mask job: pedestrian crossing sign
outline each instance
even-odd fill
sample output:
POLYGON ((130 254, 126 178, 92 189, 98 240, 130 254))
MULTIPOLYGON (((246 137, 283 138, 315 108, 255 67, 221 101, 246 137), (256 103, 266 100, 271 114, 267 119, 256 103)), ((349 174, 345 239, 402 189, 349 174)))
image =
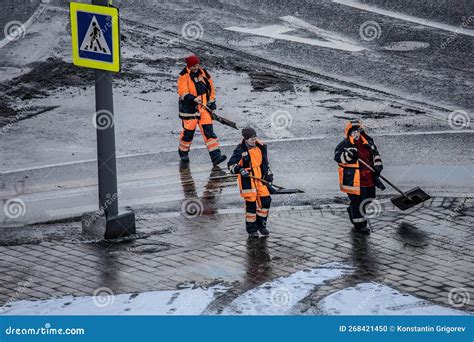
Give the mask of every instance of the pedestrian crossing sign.
POLYGON ((113 7, 101 6, 71 2, 70 7, 73 61, 74 65, 116 72, 120 72, 120 44, 119 21, 118 9, 113 7))

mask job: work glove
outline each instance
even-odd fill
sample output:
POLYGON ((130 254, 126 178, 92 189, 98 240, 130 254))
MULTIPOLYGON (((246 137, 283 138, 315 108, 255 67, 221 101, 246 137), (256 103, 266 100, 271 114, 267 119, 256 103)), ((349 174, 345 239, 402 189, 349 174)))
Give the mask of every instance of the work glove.
POLYGON ((379 177, 382 171, 383 167, 381 166, 374 166, 374 175, 377 177, 379 177))
POLYGON ((263 179, 264 180, 268 182, 268 183, 272 183, 274 178, 273 175, 274 174, 268 174, 264 176, 263 179))
POLYGON ((215 101, 210 101, 212 102, 207 103, 207 107, 212 111, 215 111, 217 108, 215 101))
POLYGON ((241 176, 245 178, 245 177, 249 177, 249 173, 245 168, 241 168, 239 172, 241 176))
POLYGON ((202 104, 202 101, 199 97, 195 97, 194 99, 194 103, 195 102, 198 104, 202 104))
POLYGON ((344 151, 346 160, 351 161, 357 160, 358 159, 358 155, 357 148, 353 147, 348 147, 350 148, 345 148, 344 151))

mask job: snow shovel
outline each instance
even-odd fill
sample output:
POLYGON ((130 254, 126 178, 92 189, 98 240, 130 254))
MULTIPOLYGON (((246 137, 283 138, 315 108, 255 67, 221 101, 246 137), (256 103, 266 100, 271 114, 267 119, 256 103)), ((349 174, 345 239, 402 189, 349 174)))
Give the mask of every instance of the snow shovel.
MULTIPOLYGON (((404 192, 392 183, 386 178, 380 174, 380 178, 401 194, 401 196, 396 196, 391 198, 391 202, 398 208, 403 211, 406 210, 431 198, 427 193, 423 191, 420 187, 416 187, 406 192, 404 192)), ((365 165, 370 170, 375 173, 374 166, 359 158, 358 161, 365 165)))
POLYGON ((217 114, 213 111, 206 105, 204 106, 211 114, 211 116, 213 120, 217 121, 222 124, 233 128, 238 130, 239 129, 236 124, 236 123, 217 114))
POLYGON ((267 185, 271 194, 289 194, 300 193, 304 193, 304 191, 299 189, 290 189, 284 188, 282 187, 266 181, 257 177, 255 177, 251 175, 249 175, 250 178, 258 180, 267 185))

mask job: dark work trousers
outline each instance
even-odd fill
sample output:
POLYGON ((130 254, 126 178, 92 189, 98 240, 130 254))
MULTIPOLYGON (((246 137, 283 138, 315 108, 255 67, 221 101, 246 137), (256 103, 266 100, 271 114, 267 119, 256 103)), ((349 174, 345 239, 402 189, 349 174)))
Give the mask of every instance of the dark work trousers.
POLYGON ((271 202, 271 196, 263 196, 261 197, 257 197, 257 201, 245 201, 246 211, 246 229, 249 234, 253 233, 262 228, 265 228, 267 220, 271 202))
POLYGON ((375 186, 370 187, 361 187, 361 195, 347 194, 350 200, 350 204, 348 208, 348 211, 350 219, 353 224, 355 229, 362 229, 367 227, 367 220, 364 216, 365 210, 364 208, 371 203, 374 198, 375 200, 376 193, 375 186), (364 209, 361 207, 363 202, 364 209), (370 198, 371 200, 366 200, 370 198))

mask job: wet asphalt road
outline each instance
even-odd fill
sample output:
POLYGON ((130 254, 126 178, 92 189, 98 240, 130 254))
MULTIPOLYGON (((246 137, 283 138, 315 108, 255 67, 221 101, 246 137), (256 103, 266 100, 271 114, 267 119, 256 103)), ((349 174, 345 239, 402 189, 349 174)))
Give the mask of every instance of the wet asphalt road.
MULTIPOLYGON (((192 150, 190 168, 180 168, 176 151, 118 158, 119 202, 120 207, 145 208, 152 212, 180 212, 184 199, 199 198, 206 213, 212 213, 218 210, 241 208, 239 193, 234 178, 209 179, 223 176, 227 171, 225 167, 212 169, 207 153, 203 148, 192 150)), ((374 137, 378 146, 385 164, 384 174, 402 188, 407 190, 418 185, 433 195, 470 194, 473 189, 473 155, 469 147, 473 142, 473 135, 469 133, 443 134, 391 135, 374 137)), ((2 198, 18 197, 25 202, 25 215, 16 221, 3 218, 3 226, 32 222, 48 221, 80 215, 84 212, 97 210, 96 162, 82 163, 30 170, 2 175, 3 190, 0 194, 2 198), (15 188, 8 187, 16 183, 15 188)), ((300 188, 306 192, 301 195, 274 196, 274 206, 313 205, 332 202, 335 196, 346 197, 339 191, 337 179, 337 165, 333 160, 334 148, 341 138, 335 137, 323 137, 304 140, 277 141, 269 143, 270 162, 275 176, 275 183, 290 188, 300 188)), ((231 154, 233 146, 226 146, 222 149, 227 155, 231 154)), ((387 189, 383 194, 396 194, 392 189, 387 189)))
MULTIPOLYGON (((148 24, 179 32, 183 24, 190 19, 201 21, 204 29, 203 40, 229 46, 227 42, 249 36, 224 30, 228 25, 258 27, 281 23, 280 16, 293 15, 317 27, 344 35, 366 47, 365 51, 354 53, 278 40, 271 44, 255 46, 232 46, 269 59, 332 75, 338 78, 350 78, 371 86, 442 104, 454 109, 459 108, 473 109, 472 90, 474 69, 471 55, 474 47, 474 38, 460 35, 443 50, 440 46, 452 33, 336 4, 328 0, 287 2, 267 0, 251 6, 245 1, 226 3, 211 1, 196 3, 179 3, 158 1, 116 2, 125 18, 138 19, 148 24), (428 42, 431 48, 404 52, 391 52, 380 49, 387 44, 401 40, 412 40, 428 42), (369 20, 376 20, 382 29, 380 38, 371 42, 361 41, 359 34, 360 24, 369 20)), ((179 169, 174 149, 168 153, 150 154, 122 158, 118 161, 120 204, 134 207, 149 206, 158 211, 179 211, 182 199, 196 195, 201 196, 208 186, 219 198, 214 208, 228 208, 241 204, 234 181, 230 179, 208 184, 211 171, 206 152, 202 149, 193 151, 190 173, 179 169)), ((406 188, 421 185, 434 193, 454 192, 458 194, 472 193, 472 133, 436 135, 388 136, 376 138, 387 168, 386 174, 406 188)), ((2 175, 2 198, 23 197, 27 208, 24 219, 28 222, 49 220, 69 216, 96 209, 96 162, 90 162, 2 175)), ((289 187, 298 187, 307 191, 304 196, 275 199, 275 204, 312 204, 319 200, 343 195, 338 191, 336 166, 331 157, 339 137, 319 138, 313 139, 270 143, 270 154, 277 183, 289 187)), ((387 1, 373 0, 372 3, 413 15, 459 26, 464 13, 472 13, 472 2, 460 0, 452 2, 435 1, 436 7, 428 9, 426 4, 414 4, 407 0, 387 1)), ((10 19, 24 21, 38 3, 34 1, 7 8, 3 13, 1 24, 10 19)), ((67 1, 50 1, 55 5, 66 5, 67 1)), ((225 147, 225 152, 230 155, 232 147, 225 147)))
MULTIPOLYGON (((462 28, 473 30, 474 2, 467 0, 436 0, 420 2, 405 0, 367 0, 362 3, 403 14, 414 16, 438 23, 450 25, 458 31, 451 32, 335 3, 330 0, 294 1, 290 3, 283 1, 262 0, 255 3, 242 0, 222 3, 218 0, 181 2, 165 1, 138 1, 130 2, 115 0, 113 4, 120 8, 122 16, 163 29, 180 33, 184 24, 191 20, 197 20, 202 26, 202 40, 245 51, 265 58, 359 83, 414 99, 435 103, 450 110, 463 109, 471 113, 474 109, 474 100, 468 94, 472 93, 474 65, 472 54, 474 47, 474 37, 462 33, 462 28), (232 43, 256 37, 224 29, 232 26, 255 28, 283 23, 280 17, 290 15, 316 27, 342 36, 367 49, 359 52, 349 52, 276 39, 275 43, 247 46, 232 43), (428 43, 430 47, 411 51, 389 51, 384 48, 400 41, 411 41, 428 43), (361 24, 375 21, 380 28, 378 39, 367 41, 361 38, 360 32, 361 24)), ((40 1, 1 0, 8 3, 0 15, 0 27, 13 20, 26 21, 40 1)), ((289 34, 310 38, 322 38, 310 30, 299 29, 289 34)), ((68 0, 47 0, 52 5, 67 6, 68 0)))
MULTIPOLYGON (((435 103, 450 110, 461 109, 473 112, 474 104, 472 97, 466 94, 472 93, 474 64, 471 54, 474 49, 474 37, 435 28, 334 3, 330 0, 296 1, 292 2, 264 0, 250 6, 247 1, 237 1, 230 3, 211 1, 202 2, 198 5, 178 4, 142 2, 142 7, 122 2, 123 15, 153 26, 178 32, 190 20, 197 20, 203 26, 202 35, 203 40, 237 49, 272 60, 343 79, 347 79, 408 98, 435 103), (274 43, 247 46, 237 43, 256 37, 248 34, 224 30, 231 26, 254 28, 282 24, 281 16, 293 16, 321 29, 343 36, 366 49, 357 53, 315 46, 277 39, 274 43), (428 43, 430 47, 411 51, 389 51, 384 47, 400 41, 411 41, 428 43), (360 37, 360 28, 362 24, 370 21, 378 23, 380 35, 376 40, 366 41, 360 37)), ((465 23, 467 28, 473 30, 474 20, 466 21, 474 11, 474 3, 465 0, 449 1, 415 2, 404 0, 389 1, 383 0, 371 0, 368 4, 375 4, 379 7, 458 27, 465 23)), ((320 38, 316 33, 300 29, 288 34, 309 38, 320 38)))
POLYGON ((27 1, 21 0, 0 0, 0 8, 2 9, 0 12, 0 41, 6 36, 4 30, 8 23, 14 21, 18 21, 24 24, 33 13, 37 7, 41 2, 41 0, 31 0, 27 1))

